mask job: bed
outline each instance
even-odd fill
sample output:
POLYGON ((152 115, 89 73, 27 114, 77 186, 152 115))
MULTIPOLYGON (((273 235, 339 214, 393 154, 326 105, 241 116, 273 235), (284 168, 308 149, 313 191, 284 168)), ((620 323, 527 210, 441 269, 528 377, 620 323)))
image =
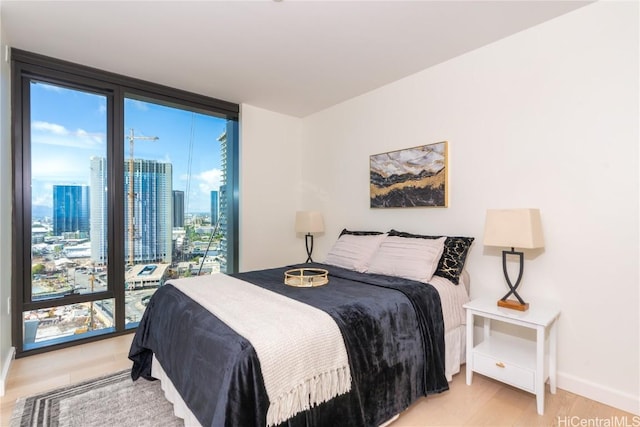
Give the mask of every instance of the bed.
POLYGON ((421 397, 448 390, 448 383, 464 361, 465 344, 463 304, 468 301, 468 274, 462 269, 472 238, 423 236, 394 232, 364 234, 344 230, 323 263, 308 263, 229 275, 212 275, 169 281, 153 295, 135 334, 129 356, 133 363, 132 378, 159 379, 166 396, 174 405, 176 415, 184 419, 186 425, 219 426, 328 425, 381 426, 421 397), (330 282, 324 286, 310 288, 286 286, 283 281, 286 270, 305 267, 325 269, 330 282), (298 370, 310 370, 316 363, 331 366, 303 385, 302 391, 283 397, 274 392, 282 381, 296 381, 298 370), (328 317, 341 338, 338 344, 313 330, 325 320, 304 314, 289 324, 288 305, 328 317), (455 263, 455 276, 451 276, 451 258, 461 254, 460 239, 465 239, 464 256, 455 263), (333 354, 341 354, 341 348, 346 355, 343 364, 334 369, 333 354), (422 269, 426 246, 431 258, 426 273, 422 269), (267 325, 274 317, 285 322, 270 329, 267 325), (412 270, 415 259, 420 259, 421 268, 412 270), (307 401, 310 395, 312 400, 301 407, 297 400, 307 401), (332 373, 323 384, 324 371, 332 373), (231 292, 251 292, 236 296, 226 293, 231 292), (420 257, 414 259, 417 243, 420 257), (243 318, 237 324, 230 316, 243 318), (294 338, 297 330, 303 338, 294 338), (311 338, 311 346, 302 347, 311 338))

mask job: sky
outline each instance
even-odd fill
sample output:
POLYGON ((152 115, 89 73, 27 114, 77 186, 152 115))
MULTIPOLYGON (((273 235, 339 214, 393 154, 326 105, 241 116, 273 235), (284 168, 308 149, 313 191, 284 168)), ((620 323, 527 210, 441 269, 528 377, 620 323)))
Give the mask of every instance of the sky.
MULTIPOLYGON (((40 83, 31 83, 31 126, 32 204, 51 208, 53 200, 52 185, 89 185, 89 159, 93 156, 106 157, 106 120, 107 98, 101 95, 40 83)), ((129 136, 132 128, 134 133, 134 158, 173 163, 173 190, 185 190, 185 212, 190 213, 210 211, 210 191, 219 189, 221 178, 220 144, 217 139, 227 127, 225 119, 126 98, 125 105, 125 132, 124 157, 129 160, 130 152, 129 136)))

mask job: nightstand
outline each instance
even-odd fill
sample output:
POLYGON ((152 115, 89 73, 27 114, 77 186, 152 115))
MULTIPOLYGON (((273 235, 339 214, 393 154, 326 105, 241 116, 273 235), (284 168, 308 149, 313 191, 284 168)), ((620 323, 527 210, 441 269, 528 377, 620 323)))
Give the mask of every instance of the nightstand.
POLYGON ((538 303, 532 304, 528 310, 523 312, 506 308, 497 307, 497 299, 479 298, 464 305, 467 311, 467 330, 466 383, 471 386, 473 371, 537 395, 536 396, 538 414, 542 415, 544 411, 545 381, 549 380, 551 394, 556 394, 557 340, 557 320, 560 314, 558 309, 538 303), (491 320, 497 321, 532 329, 536 331, 535 341, 500 333, 491 333, 491 320), (483 319, 483 341, 474 347, 474 315, 483 319))

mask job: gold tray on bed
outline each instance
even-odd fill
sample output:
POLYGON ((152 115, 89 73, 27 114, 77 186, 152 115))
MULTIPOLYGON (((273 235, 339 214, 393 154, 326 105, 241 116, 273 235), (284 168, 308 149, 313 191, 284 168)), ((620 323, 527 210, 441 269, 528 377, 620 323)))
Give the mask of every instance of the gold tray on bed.
POLYGON ((328 282, 328 271, 324 269, 314 268, 299 268, 288 270, 285 273, 284 283, 289 286, 300 287, 314 287, 326 285, 328 282))

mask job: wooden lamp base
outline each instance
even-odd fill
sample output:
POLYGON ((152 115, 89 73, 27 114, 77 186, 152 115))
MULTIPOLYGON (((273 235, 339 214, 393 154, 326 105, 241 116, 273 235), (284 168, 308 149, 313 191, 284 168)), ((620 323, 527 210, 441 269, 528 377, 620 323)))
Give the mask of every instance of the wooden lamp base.
POLYGON ((525 303, 523 304, 516 300, 509 299, 505 299, 505 300, 500 299, 496 304, 500 307, 512 309, 520 311, 524 311, 528 310, 529 306, 529 303, 525 303))

